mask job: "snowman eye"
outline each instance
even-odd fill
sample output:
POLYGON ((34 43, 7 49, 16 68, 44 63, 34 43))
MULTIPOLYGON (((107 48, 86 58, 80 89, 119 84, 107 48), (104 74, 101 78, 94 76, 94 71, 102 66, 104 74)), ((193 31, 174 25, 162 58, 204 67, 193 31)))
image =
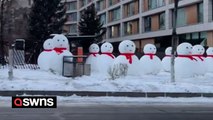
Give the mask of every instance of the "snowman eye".
POLYGON ((149 49, 152 50, 152 48, 149 49))
POLYGON ((186 47, 186 49, 189 49, 189 47, 186 47))
POLYGON ((95 49, 94 46, 93 49, 95 49))
POLYGON ((129 47, 129 45, 125 45, 128 47, 129 47))
POLYGON ((104 46, 107 47, 107 46, 108 45, 104 46))
POLYGON ((131 46, 134 47, 134 45, 131 46))
POLYGON ((200 49, 197 50, 200 51, 200 49))
POLYGON ((51 43, 47 44, 50 45, 50 44, 51 43))
POLYGON ((64 42, 66 41, 64 40, 63 40, 64 42))

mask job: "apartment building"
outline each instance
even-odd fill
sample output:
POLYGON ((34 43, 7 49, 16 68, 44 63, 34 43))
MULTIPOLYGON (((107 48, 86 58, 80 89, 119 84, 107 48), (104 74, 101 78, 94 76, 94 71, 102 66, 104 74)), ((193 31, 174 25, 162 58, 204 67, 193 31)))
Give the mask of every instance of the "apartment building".
MULTIPOLYGON (((65 29, 69 34, 78 35, 77 25, 80 18, 81 11, 91 4, 91 3, 95 3, 97 10, 102 22, 107 29, 107 33, 104 37, 104 41, 108 41, 117 44, 121 41, 127 39, 133 40, 140 51, 146 43, 153 43, 159 48, 163 48, 167 47, 171 45, 172 32, 174 7, 174 0, 67 0, 67 13, 69 17, 68 21, 65 25, 65 29)), ((179 42, 189 42, 193 44, 202 44, 206 46, 213 46, 213 10, 212 8, 213 4, 213 0, 180 0, 179 5, 177 20, 177 32, 179 35, 179 42)))

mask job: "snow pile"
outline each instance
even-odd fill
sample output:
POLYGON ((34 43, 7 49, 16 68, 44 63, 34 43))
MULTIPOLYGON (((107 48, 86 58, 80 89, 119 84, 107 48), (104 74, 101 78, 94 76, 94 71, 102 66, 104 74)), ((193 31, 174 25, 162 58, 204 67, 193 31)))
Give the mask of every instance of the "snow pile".
POLYGON ((86 76, 75 78, 67 78, 53 73, 40 70, 32 70, 14 69, 14 80, 8 80, 8 69, 0 69, 0 90, 55 90, 90 91, 102 91, 137 92, 204 92, 206 93, 213 92, 213 74, 209 73, 202 77, 186 79, 178 79, 174 85, 170 81, 170 73, 160 72, 159 74, 155 75, 131 76, 120 78, 115 80, 111 80, 107 78, 105 78, 100 74, 93 74, 90 76, 86 76))

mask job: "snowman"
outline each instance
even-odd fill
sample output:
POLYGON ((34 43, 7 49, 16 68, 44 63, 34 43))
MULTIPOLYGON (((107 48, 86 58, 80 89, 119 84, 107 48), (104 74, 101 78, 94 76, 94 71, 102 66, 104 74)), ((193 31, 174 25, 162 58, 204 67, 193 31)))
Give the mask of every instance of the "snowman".
POLYGON ((193 77, 195 72, 194 71, 195 67, 193 66, 195 66, 197 61, 192 56, 192 48, 193 48, 191 44, 189 43, 184 43, 180 44, 177 48, 177 52, 178 56, 175 59, 175 74, 177 78, 184 78, 193 77))
POLYGON ((151 74, 155 75, 159 73, 162 67, 161 62, 161 60, 155 55, 157 50, 155 46, 156 45, 150 44, 146 44, 144 47, 143 52, 144 50, 144 56, 142 56, 140 60, 141 70, 142 74, 151 74))
POLYGON ((44 48, 43 53, 42 51, 38 57, 37 61, 38 65, 39 66, 41 70, 46 70, 47 72, 50 68, 50 62, 53 56, 57 55, 55 51, 53 50, 53 46, 52 39, 47 39, 43 44, 43 50, 44 48))
POLYGON ((86 61, 86 64, 90 64, 91 66, 91 72, 98 72, 98 67, 97 63, 99 55, 100 48, 99 47, 97 44, 93 44, 91 45, 90 45, 89 49, 89 53, 90 53, 86 61))
POLYGON ((115 58, 116 57, 112 54, 113 50, 113 47, 111 43, 107 42, 101 45, 101 54, 98 58, 98 62, 97 63, 99 70, 100 73, 107 74, 108 70, 109 72, 110 67, 112 64, 115 58))
POLYGON ((171 60, 172 56, 171 55, 172 51, 172 47, 168 47, 165 51, 165 56, 162 60, 162 67, 165 72, 170 72, 171 70, 171 60))
MULTIPOLYGON (((60 74, 62 74, 63 62, 63 57, 66 56, 73 56, 73 55, 68 49, 69 43, 67 38, 62 34, 57 34, 53 37, 54 51, 58 54, 54 56, 52 62, 51 69, 56 72, 60 74)), ((70 61, 72 61, 72 58, 70 58, 70 61)))
POLYGON ((192 51, 192 55, 197 61, 196 65, 195 68, 196 66, 195 73, 197 75, 204 75, 206 71, 205 64, 205 59, 203 55, 205 52, 205 50, 203 46, 201 45, 196 45, 194 46, 193 47, 192 51))
POLYGON ((207 56, 205 59, 205 65, 206 63, 205 67, 206 65, 207 72, 209 72, 213 73, 213 47, 209 47, 206 52, 207 56))
POLYGON ((138 64, 139 66, 139 61, 138 57, 134 54, 136 49, 136 47, 134 43, 135 42, 133 42, 129 40, 126 40, 122 41, 119 45, 119 49, 120 55, 116 58, 115 58, 112 68, 120 64, 124 64, 128 66, 127 75, 139 75, 139 69, 138 64))

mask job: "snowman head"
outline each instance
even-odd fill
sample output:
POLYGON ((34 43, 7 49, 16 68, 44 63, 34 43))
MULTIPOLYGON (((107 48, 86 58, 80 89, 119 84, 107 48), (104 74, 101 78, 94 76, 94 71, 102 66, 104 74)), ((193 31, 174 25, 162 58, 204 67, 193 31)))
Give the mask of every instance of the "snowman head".
POLYGON ((192 53, 192 48, 193 48, 191 44, 189 43, 180 43, 182 44, 178 45, 177 50, 177 54, 180 55, 191 55, 192 53))
POLYGON ((144 50, 144 54, 156 54, 157 49, 156 49, 155 45, 151 44, 146 44, 144 47, 143 52, 144 50))
POLYGON ((102 44, 101 48, 101 52, 104 53, 112 53, 113 51, 113 47, 111 43, 107 42, 103 44, 102 44))
POLYGON ((205 50, 203 46, 201 45, 195 45, 194 47, 193 45, 192 54, 195 55, 203 55, 205 52, 205 50))
POLYGON ((67 38, 62 34, 56 34, 53 38, 55 48, 68 48, 69 47, 69 43, 67 38))
POLYGON ((119 52, 122 53, 135 53, 136 47, 133 41, 127 40, 122 41, 119 45, 119 52))
POLYGON ((213 47, 209 47, 206 52, 208 56, 209 55, 213 55, 213 47))
POLYGON ((43 44, 44 51, 45 50, 51 50, 55 47, 53 47, 53 43, 52 39, 47 39, 43 44))
POLYGON ((168 47, 165 51, 165 55, 171 55, 172 53, 172 47, 168 47))
POLYGON ((98 53, 100 49, 98 45, 96 44, 92 44, 91 46, 90 44, 89 51, 91 53, 98 53))

